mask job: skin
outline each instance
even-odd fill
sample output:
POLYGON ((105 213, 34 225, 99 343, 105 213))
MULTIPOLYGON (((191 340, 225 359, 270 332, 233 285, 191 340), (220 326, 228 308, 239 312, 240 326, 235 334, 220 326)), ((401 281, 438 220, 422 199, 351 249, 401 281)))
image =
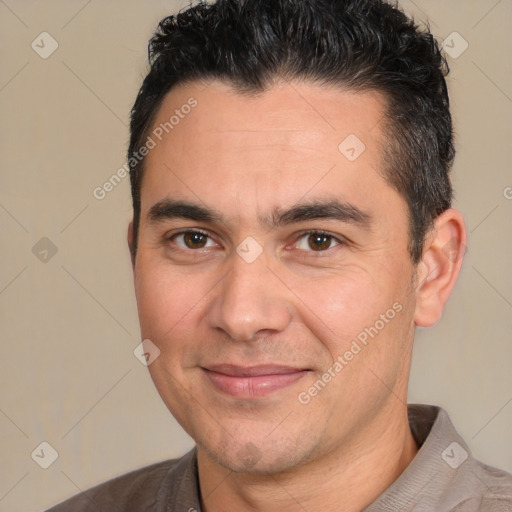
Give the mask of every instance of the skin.
MULTIPOLYGON (((355 93, 313 84, 280 82, 260 96, 236 94, 228 85, 214 81, 209 84, 191 83, 174 87, 161 104, 154 126, 164 122, 192 96, 199 104, 147 155, 141 193, 141 217, 134 277, 142 336, 158 346, 160 354, 148 369, 166 406, 198 444, 198 462, 202 505, 207 512, 236 510, 265 511, 338 511, 359 511, 376 499, 404 470, 418 451, 407 421, 407 388, 415 326, 430 326, 438 320, 459 273, 466 234, 461 214, 453 208, 440 215, 426 240, 423 261, 414 266, 408 252, 408 210, 404 199, 384 181, 381 148, 385 141, 380 124, 386 102, 377 92, 355 93), (235 397, 214 387, 205 368, 220 364, 248 366, 275 364, 304 370, 297 381, 263 396, 235 397), (368 224, 329 218, 313 218, 272 227, 260 221, 300 203, 333 200, 353 205, 368 216, 368 224), (395 303, 402 308, 306 405, 298 400, 299 393, 308 391, 366 328, 373 326, 395 303), (222 220, 202 221, 180 218, 149 219, 150 208, 164 199, 180 200, 216 210, 222 220), (349 161, 337 147, 350 134, 355 134, 367 147, 355 161, 349 161), (251 264, 238 255, 236 248, 250 235, 263 250, 251 264), (308 237, 307 230, 325 230, 331 237, 308 237), (183 230, 202 230, 207 236, 184 237, 183 230)), ((127 241, 133 247, 133 231, 130 224, 127 241)))

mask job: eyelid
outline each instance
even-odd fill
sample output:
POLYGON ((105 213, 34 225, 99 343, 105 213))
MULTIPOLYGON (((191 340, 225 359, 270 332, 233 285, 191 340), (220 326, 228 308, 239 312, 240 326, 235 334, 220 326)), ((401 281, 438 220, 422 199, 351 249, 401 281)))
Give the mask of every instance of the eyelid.
POLYGON ((169 239, 181 234, 191 233, 199 233, 210 237, 210 233, 209 233, 205 230, 198 228, 182 228, 182 229, 168 233, 164 234, 164 238, 169 239))
MULTIPOLYGON (((323 235, 329 237, 339 243, 336 245, 346 245, 350 242, 346 238, 340 235, 335 235, 328 231, 320 229, 311 229, 309 230, 305 230, 301 232, 296 235, 294 245, 301 239, 305 236, 314 235, 323 235)), ((314 251, 312 250, 307 252, 315 252, 317 253, 326 252, 334 247, 332 247, 323 251, 314 251)))
MULTIPOLYGON (((164 240, 173 242, 176 237, 190 233, 198 233, 205 236, 214 243, 218 246, 219 245, 211 235, 208 231, 198 228, 185 228, 187 229, 182 229, 178 231, 170 233, 164 235, 164 240)), ((202 249, 207 249, 211 247, 203 247, 196 249, 192 249, 183 247, 177 244, 176 244, 179 249, 187 251, 199 251, 202 249)))
POLYGON ((325 257, 332 255, 332 251, 346 247, 350 244, 350 241, 342 235, 334 234, 323 229, 307 229, 295 235, 294 241, 286 246, 286 249, 293 249, 298 251, 303 256, 318 258, 325 257), (331 239, 331 243, 336 242, 333 246, 326 249, 319 250, 309 249, 302 249, 297 246, 301 239, 311 235, 323 235, 328 237, 331 239))

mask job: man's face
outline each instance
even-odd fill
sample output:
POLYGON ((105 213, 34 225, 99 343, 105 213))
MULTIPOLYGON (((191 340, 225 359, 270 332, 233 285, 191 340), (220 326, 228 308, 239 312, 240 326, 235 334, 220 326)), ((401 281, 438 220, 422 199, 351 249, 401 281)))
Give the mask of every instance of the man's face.
POLYGON ((158 113, 153 130, 174 116, 169 134, 151 135, 157 144, 147 155, 141 194, 141 215, 137 257, 134 270, 142 337, 157 346, 161 353, 148 368, 162 399, 183 427, 213 459, 232 470, 281 471, 300 465, 389 427, 390 410, 403 410, 414 329, 414 268, 408 252, 408 211, 404 199, 384 181, 382 155, 384 100, 376 93, 353 93, 312 85, 283 83, 256 97, 242 96, 220 83, 180 85, 167 95, 158 113), (192 96, 198 103, 192 108, 183 108, 192 96))

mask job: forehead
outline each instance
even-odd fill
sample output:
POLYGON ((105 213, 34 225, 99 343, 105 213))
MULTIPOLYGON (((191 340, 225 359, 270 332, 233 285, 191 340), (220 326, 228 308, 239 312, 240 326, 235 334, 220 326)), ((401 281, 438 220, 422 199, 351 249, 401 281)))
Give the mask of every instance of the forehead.
POLYGON ((307 137, 332 138, 334 142, 344 135, 358 131, 361 137, 380 135, 379 124, 385 112, 386 102, 384 96, 376 91, 358 92, 308 83, 279 82, 263 92, 241 93, 228 84, 218 81, 212 81, 206 84, 194 82, 177 86, 166 95, 157 113, 153 128, 163 125, 175 114, 170 131, 175 137, 192 125, 197 135, 217 136, 217 140, 238 140, 247 145, 257 145, 259 139, 271 133, 278 142, 288 139, 300 142, 302 134, 307 137), (191 109, 186 105, 193 102, 198 104, 191 109))
POLYGON ((336 191, 353 199, 364 195, 364 188, 389 187, 383 178, 382 151, 383 136, 381 125, 387 104, 381 94, 374 92, 358 93, 311 84, 297 83, 279 83, 262 93, 252 95, 241 94, 222 82, 214 81, 207 84, 191 83, 180 85, 170 91, 163 100, 149 134, 155 145, 146 157, 144 182, 142 188, 142 210, 169 195, 214 204, 222 197, 222 206, 264 207, 264 202, 270 208, 293 202, 304 196, 336 191))

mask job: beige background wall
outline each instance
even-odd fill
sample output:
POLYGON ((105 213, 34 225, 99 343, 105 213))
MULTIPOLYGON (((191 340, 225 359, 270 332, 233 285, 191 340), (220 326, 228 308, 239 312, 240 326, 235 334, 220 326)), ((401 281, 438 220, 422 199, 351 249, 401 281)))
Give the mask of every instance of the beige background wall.
MULTIPOLYGON (((2 49, 0 72, 1 157, 0 208, 1 263, 0 268, 1 349, 0 368, 0 511, 38 511, 93 484, 136 467, 184 453, 192 444, 160 401, 145 368, 132 354, 140 340, 124 231, 131 215, 128 177, 100 201, 92 193, 123 165, 128 135, 128 113, 145 71, 146 42, 159 19, 186 3, 169 1, 0 0, 0 41, 2 49), (58 452, 58 459, 45 471, 30 456, 44 440, 58 452), (30 46, 34 39, 39 53, 51 50, 51 40, 36 37, 45 30, 58 42, 58 49, 44 60, 30 46)), ((449 82, 457 133, 458 154, 454 171, 458 207, 465 214, 470 235, 469 250, 458 285, 441 322, 432 329, 418 331, 409 400, 441 404, 447 410, 478 458, 512 471, 512 247, 512 183, 511 162, 512 72, 510 59, 512 4, 509 0, 401 0, 402 7, 420 20, 430 19, 431 28, 441 40, 456 30, 469 45, 458 58, 450 58, 452 73, 449 82)), ((461 39, 447 39, 454 55, 464 48, 461 39)))

